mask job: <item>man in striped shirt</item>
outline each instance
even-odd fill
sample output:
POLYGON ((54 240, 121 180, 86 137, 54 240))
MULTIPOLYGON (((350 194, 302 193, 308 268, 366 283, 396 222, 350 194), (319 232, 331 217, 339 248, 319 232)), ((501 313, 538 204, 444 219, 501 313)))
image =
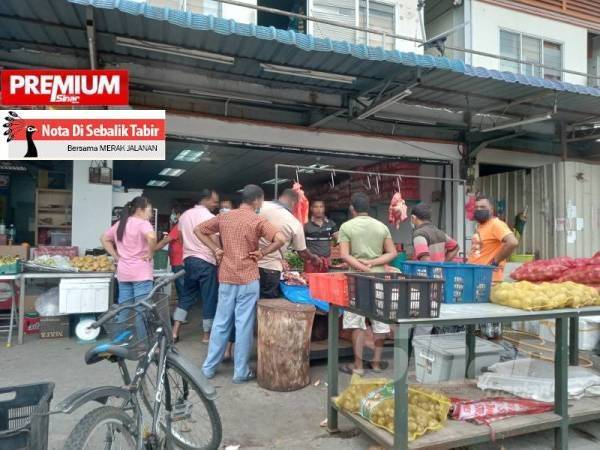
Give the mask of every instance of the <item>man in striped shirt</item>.
POLYGON ((414 252, 413 259, 421 261, 431 261, 435 262, 452 261, 456 256, 459 250, 457 242, 451 238, 444 232, 436 227, 431 222, 431 206, 427 204, 422 203, 412 208, 411 215, 411 222, 414 228, 413 235, 413 240, 414 252))

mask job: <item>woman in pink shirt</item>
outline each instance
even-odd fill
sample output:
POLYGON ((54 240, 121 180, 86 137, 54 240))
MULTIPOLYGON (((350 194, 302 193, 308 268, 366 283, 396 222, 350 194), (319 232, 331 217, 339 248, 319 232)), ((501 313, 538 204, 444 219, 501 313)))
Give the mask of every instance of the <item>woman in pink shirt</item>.
POLYGON ((156 235, 149 219, 152 213, 152 208, 148 199, 141 196, 136 197, 124 207, 120 220, 105 232, 101 238, 102 245, 117 263, 117 277, 119 290, 118 303, 135 298, 140 300, 151 291, 153 283, 153 254, 156 243, 156 235))

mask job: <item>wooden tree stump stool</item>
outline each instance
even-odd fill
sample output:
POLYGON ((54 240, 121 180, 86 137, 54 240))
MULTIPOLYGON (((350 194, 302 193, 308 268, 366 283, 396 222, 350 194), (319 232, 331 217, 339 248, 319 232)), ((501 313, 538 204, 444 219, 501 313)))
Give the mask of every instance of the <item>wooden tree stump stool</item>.
POLYGON ((296 304, 282 299, 266 299, 258 301, 257 315, 258 325, 258 346, 257 381, 260 386, 266 389, 276 391, 291 391, 300 389, 310 384, 310 368, 309 361, 311 332, 315 313, 315 307, 311 305, 296 304))

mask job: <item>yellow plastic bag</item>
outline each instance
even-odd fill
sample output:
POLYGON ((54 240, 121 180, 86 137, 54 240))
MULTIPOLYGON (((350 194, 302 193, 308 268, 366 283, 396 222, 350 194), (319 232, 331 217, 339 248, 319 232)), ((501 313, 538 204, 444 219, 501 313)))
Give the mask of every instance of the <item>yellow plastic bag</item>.
MULTIPOLYGON (((446 422, 451 405, 449 399, 442 394, 416 387, 409 387, 409 414, 408 421, 409 441, 413 441, 427 432, 440 430, 446 422)), ((359 412, 361 416, 375 425, 394 434, 394 386, 391 382, 369 393, 362 401, 359 412)))
POLYGON ((359 412, 361 402, 369 393, 382 386, 389 383, 389 379, 383 378, 365 378, 353 373, 350 384, 335 400, 336 405, 346 411, 357 413, 359 412))

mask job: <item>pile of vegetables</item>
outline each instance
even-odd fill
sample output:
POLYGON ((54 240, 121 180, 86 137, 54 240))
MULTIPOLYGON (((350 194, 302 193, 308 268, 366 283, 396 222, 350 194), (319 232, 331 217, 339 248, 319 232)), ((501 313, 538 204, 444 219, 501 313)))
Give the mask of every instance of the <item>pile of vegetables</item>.
POLYGON ((86 255, 81 257, 78 256, 71 258, 71 262, 72 266, 82 271, 110 272, 114 270, 114 266, 112 261, 109 257, 105 255, 97 256, 86 255))
POLYGON ((32 263, 37 266, 43 266, 48 267, 54 269, 73 270, 73 267, 71 263, 69 258, 61 255, 40 255, 33 260, 32 263))
POLYGON ((284 256, 286 262, 289 268, 288 270, 295 271, 304 271, 304 263, 301 257, 294 251, 288 251, 284 256))
POLYGON ((597 290, 591 287, 569 281, 560 283, 554 283, 544 282, 540 284, 536 284, 526 281, 511 283, 504 282, 497 285, 492 288, 491 297, 491 302, 502 305, 531 311, 556 309, 565 308, 578 308, 586 306, 600 305, 600 295, 597 290))
POLYGON ((521 266, 511 273, 511 277, 518 281, 528 281, 532 282, 555 281, 562 282, 569 281, 594 287, 600 290, 600 251, 591 258, 580 258, 562 257, 545 260, 539 260, 526 263, 521 266))
MULTIPOLYGON (((394 385, 388 380, 362 378, 354 374, 350 385, 336 400, 338 407, 350 412, 358 414, 375 425, 394 434, 394 385)), ((409 441, 412 441, 430 431, 441 430, 446 422, 451 405, 450 400, 444 395, 438 392, 427 390, 420 387, 411 386, 408 393, 409 401, 409 412, 408 419, 409 441)))
POLYGON ((13 256, 0 256, 0 266, 12 265, 16 263, 18 260, 19 259, 13 256))

